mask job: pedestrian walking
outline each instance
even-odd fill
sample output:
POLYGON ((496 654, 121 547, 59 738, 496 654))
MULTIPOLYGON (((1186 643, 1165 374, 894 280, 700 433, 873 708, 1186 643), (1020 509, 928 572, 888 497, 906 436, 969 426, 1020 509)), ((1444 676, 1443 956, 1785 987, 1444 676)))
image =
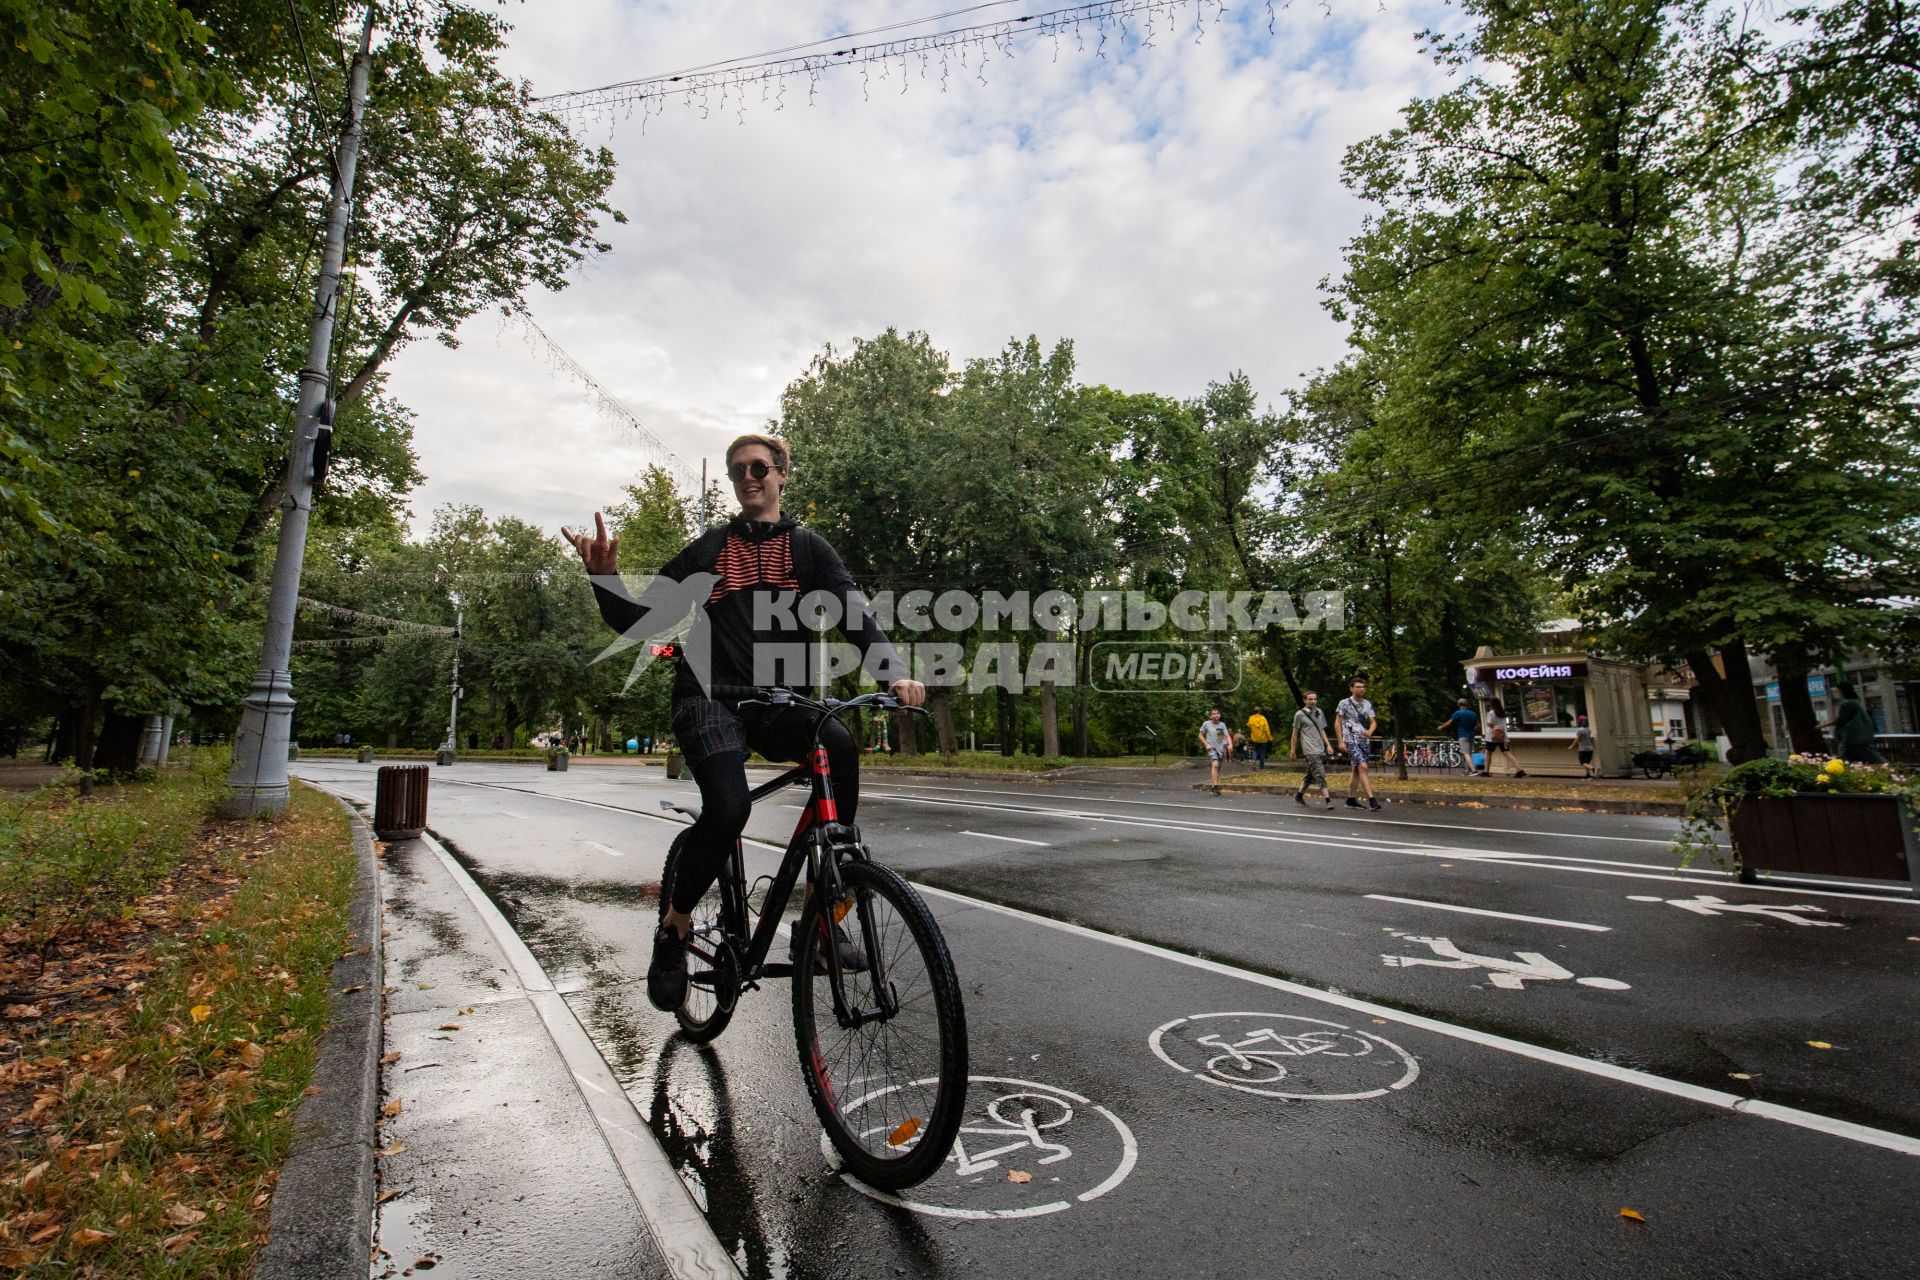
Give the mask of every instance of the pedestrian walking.
POLYGON ((1220 709, 1216 707, 1211 709, 1199 728, 1199 741, 1209 758, 1210 776, 1209 787, 1216 796, 1220 794, 1219 780, 1221 764, 1227 759, 1231 746, 1232 732, 1223 721, 1220 709))
POLYGON ((1318 693, 1309 689, 1303 693, 1304 705, 1296 711, 1293 721, 1289 758, 1305 758, 1305 774, 1295 802, 1305 808, 1307 790, 1318 785, 1325 809, 1332 807, 1331 793, 1325 770, 1326 757, 1329 753, 1329 741, 1324 713, 1318 706, 1318 693))
POLYGON ((1494 776, 1496 760, 1502 765, 1501 773, 1517 778, 1523 778, 1527 776, 1524 770, 1519 769, 1511 757, 1508 742, 1508 721, 1503 705, 1498 699, 1490 700, 1486 720, 1486 739, 1485 766, 1481 776, 1494 776))
POLYGON ((1886 761, 1875 745, 1876 727, 1869 712, 1851 682, 1840 682, 1837 687, 1841 697, 1832 719, 1821 727, 1833 730, 1836 753, 1848 763, 1882 764, 1886 761))
POLYGON ((1475 772, 1472 746, 1479 719, 1466 698, 1459 698, 1455 711, 1437 727, 1437 731, 1452 733, 1459 747, 1464 771, 1471 777, 1475 772))
POLYGON ((1569 748, 1577 752, 1577 759, 1583 769, 1585 779, 1591 779, 1595 776, 1592 763, 1594 755, 1594 742, 1593 735, 1585 715, 1579 715, 1577 719, 1575 737, 1569 748))
POLYGON ((1247 723, 1248 737, 1256 767, 1264 770, 1267 757, 1272 745, 1272 733, 1270 725, 1260 706, 1255 706, 1247 723))
POLYGON ((1358 678, 1350 682, 1349 695, 1336 706, 1335 729, 1337 743, 1346 754, 1350 765, 1349 794, 1346 803, 1348 807, 1361 808, 1359 796, 1364 794, 1367 807, 1378 812, 1382 807, 1372 792, 1368 768, 1368 755, 1371 738, 1378 728, 1374 705, 1366 697, 1366 681, 1358 678))

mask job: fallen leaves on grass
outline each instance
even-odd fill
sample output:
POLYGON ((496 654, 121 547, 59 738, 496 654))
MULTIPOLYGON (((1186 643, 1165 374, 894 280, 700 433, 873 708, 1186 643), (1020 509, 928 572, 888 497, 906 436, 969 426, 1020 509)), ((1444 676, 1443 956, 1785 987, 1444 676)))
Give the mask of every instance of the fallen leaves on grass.
POLYGON ((169 1207, 164 1217, 167 1223, 177 1226, 193 1226, 203 1221, 207 1216, 205 1212, 183 1203, 176 1203, 169 1207))
POLYGON ((203 1023, 211 1017, 214 1011, 211 1005, 199 1004, 192 1007, 189 1012, 192 1020, 195 1024, 203 1023))

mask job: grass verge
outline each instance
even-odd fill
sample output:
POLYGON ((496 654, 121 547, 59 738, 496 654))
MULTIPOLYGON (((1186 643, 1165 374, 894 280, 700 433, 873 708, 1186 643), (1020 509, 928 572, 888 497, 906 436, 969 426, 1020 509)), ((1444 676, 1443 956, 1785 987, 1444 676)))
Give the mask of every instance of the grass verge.
POLYGON ((264 1235, 271 1192, 328 1016, 330 968, 345 946, 354 862, 349 823, 338 806, 321 794, 297 787, 287 813, 271 820, 213 820, 222 762, 214 759, 108 791, 88 803, 45 792, 18 803, 14 831, 41 831, 41 843, 0 848, 0 856, 38 869, 6 883, 26 886, 33 911, 5 897, 0 912, 17 922, 0 935, 0 979, 9 1001, 0 1030, 0 1113, 9 1116, 0 1144, 0 1265, 31 1275, 246 1277, 264 1235), (93 880, 75 874, 74 865, 131 833, 138 872, 122 876, 102 861, 93 880), (44 833, 59 828, 92 836, 64 841, 44 833))

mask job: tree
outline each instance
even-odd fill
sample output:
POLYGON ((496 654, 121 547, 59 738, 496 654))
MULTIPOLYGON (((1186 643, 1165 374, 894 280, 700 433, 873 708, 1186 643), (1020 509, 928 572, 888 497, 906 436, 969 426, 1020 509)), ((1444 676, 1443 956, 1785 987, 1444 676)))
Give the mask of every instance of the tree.
POLYGON ((1406 109, 1404 126, 1350 150, 1347 183, 1380 208, 1352 244, 1332 302, 1383 381, 1383 420, 1420 450, 1443 444, 1489 513, 1523 531, 1609 645, 1623 652, 1687 661, 1741 759, 1765 751, 1746 654, 1815 634, 1829 646, 1875 634, 1886 613, 1877 603, 1910 566, 1914 493, 1897 478, 1913 464, 1912 371, 1864 284, 1872 265, 1835 229, 1792 199, 1778 133, 1755 125, 1751 80, 1728 58, 1700 0, 1558 0, 1523 7, 1495 0, 1467 6, 1480 25, 1466 38, 1429 37, 1437 59, 1464 72, 1475 62, 1498 68, 1406 109))

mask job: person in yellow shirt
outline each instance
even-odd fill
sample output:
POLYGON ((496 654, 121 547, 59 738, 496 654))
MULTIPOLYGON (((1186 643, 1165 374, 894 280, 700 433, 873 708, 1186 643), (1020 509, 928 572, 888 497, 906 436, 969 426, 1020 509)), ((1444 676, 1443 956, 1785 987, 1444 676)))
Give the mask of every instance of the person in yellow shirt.
POLYGON ((1255 706, 1247 723, 1248 731, 1248 738, 1258 768, 1264 769, 1266 758, 1273 740, 1270 725, 1259 706, 1255 706))

